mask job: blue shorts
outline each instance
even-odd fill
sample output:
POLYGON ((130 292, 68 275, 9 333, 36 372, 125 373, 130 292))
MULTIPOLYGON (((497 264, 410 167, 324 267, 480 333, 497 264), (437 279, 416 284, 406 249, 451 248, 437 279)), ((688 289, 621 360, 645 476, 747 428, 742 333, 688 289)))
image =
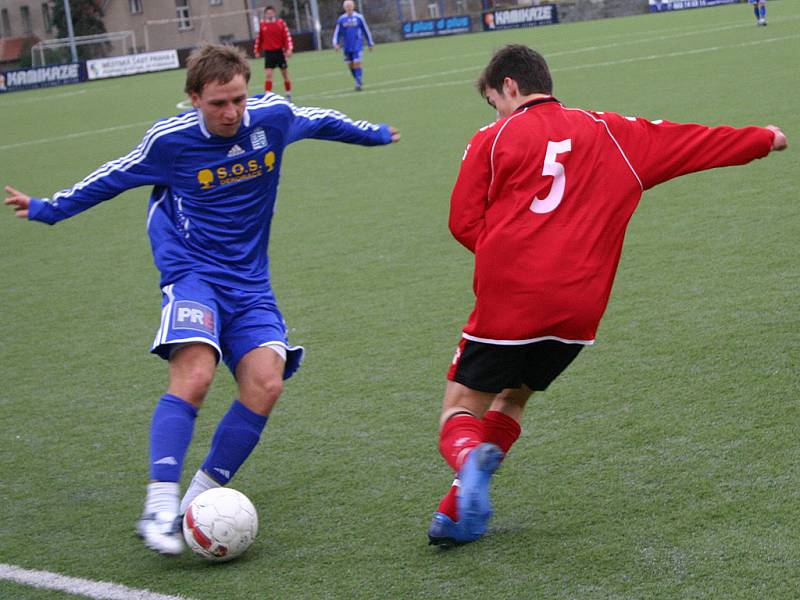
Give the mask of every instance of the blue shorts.
POLYGON ((255 348, 276 344, 286 349, 286 360, 283 377, 288 380, 299 367, 304 357, 304 349, 299 346, 289 346, 287 336, 287 327, 278 308, 271 289, 261 292, 249 292, 211 284, 194 277, 186 277, 163 288, 161 323, 150 351, 168 360, 173 350, 179 345, 199 342, 212 346, 235 376, 237 366, 244 355, 255 348))
POLYGON ((350 52, 345 50, 344 53, 344 62, 348 64, 352 62, 361 62, 363 55, 363 49, 358 50, 350 52))

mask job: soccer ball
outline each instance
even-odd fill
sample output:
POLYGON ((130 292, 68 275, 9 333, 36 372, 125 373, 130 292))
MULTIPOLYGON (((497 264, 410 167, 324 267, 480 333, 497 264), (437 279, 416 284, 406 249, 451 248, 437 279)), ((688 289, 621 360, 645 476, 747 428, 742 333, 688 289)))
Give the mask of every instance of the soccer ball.
POLYGON ((229 488, 221 487, 207 490, 196 497, 187 509, 183 519, 183 534, 187 544, 194 553, 210 561, 226 561, 239 557, 252 543, 258 531, 258 518, 256 510, 251 501, 242 492, 229 488))

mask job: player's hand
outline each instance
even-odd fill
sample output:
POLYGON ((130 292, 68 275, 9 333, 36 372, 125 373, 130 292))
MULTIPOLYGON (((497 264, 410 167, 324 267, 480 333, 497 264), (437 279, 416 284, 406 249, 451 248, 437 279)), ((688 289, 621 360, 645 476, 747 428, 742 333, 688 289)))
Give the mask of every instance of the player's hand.
POLYGON ((340 45, 338 44, 334 44, 334 50, 337 51, 340 49, 340 45))
POLYGON ((368 46, 368 51, 371 52, 373 51, 373 46, 368 46))
POLYGON ((4 205, 13 206, 15 211, 15 215, 20 218, 28 218, 28 210, 30 203, 30 197, 27 195, 17 190, 10 186, 5 186, 5 192, 9 195, 4 201, 4 205))
POLYGON ((781 151, 787 148, 788 144, 787 138, 786 136, 779 127, 772 125, 767 125, 766 128, 770 130, 774 133, 773 145, 772 146, 771 151, 781 151))
POLYGON ((286 50, 284 53, 285 58, 289 58, 292 56, 293 52, 292 50, 286 50))
POLYGON ((392 143, 396 143, 400 140, 401 136, 401 135, 398 129, 394 127, 390 126, 389 129, 390 130, 392 143))

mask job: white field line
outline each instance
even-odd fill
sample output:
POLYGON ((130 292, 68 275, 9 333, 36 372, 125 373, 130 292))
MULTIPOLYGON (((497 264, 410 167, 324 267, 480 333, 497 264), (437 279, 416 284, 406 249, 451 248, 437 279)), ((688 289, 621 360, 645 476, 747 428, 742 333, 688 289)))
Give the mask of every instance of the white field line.
MULTIPOLYGON (((359 92, 339 90, 304 95, 303 98, 318 98, 325 99, 345 97, 357 94, 364 96, 385 93, 406 92, 429 88, 471 84, 473 80, 461 80, 396 87, 382 87, 403 83, 441 77, 442 76, 479 70, 480 66, 466 67, 383 82, 372 88, 359 92)), ((769 38, 723 46, 717 46, 641 56, 551 69, 553 73, 596 68, 656 60, 673 57, 684 56, 759 45, 800 38, 800 34, 769 38)), ((14 143, 0 146, 0 151, 34 145, 45 144, 130 128, 151 125, 154 121, 145 121, 100 129, 14 143)), ((609 46, 595 46, 562 52, 561 54, 590 51, 609 46)), ((679 34, 675 36, 663 36, 658 39, 670 39, 683 36, 679 34)), ((718 28, 696 32, 700 33, 717 30, 718 28)), ((619 46, 628 42, 619 42, 619 46)), ((728 26, 734 28, 739 26, 728 26)))
MULTIPOLYGON (((679 33, 671 35, 664 35, 664 31, 670 30, 639 32, 639 35, 656 33, 660 35, 638 39, 631 39, 630 35, 625 35, 625 40, 558 51, 550 51, 543 49, 539 49, 541 53, 545 55, 548 61, 553 57, 594 51, 632 45, 662 41, 697 35, 701 35, 747 27, 752 29, 752 23, 738 23, 694 30, 681 29, 679 33)), ((482 57, 488 59, 492 52, 485 51, 461 54, 457 57, 445 56, 414 61, 414 65, 428 64, 436 62, 474 57, 482 57)), ((341 76, 341 71, 336 71, 313 76, 292 78, 293 82, 311 81, 324 78, 341 76)), ((384 70, 408 66, 408 63, 399 63, 397 64, 382 64, 370 69, 372 70, 384 70)), ((800 16, 782 19, 787 20, 800 19, 800 16)), ((438 74, 446 74, 446 71, 438 74)))
POLYGON ((88 90, 84 88, 82 89, 60 92, 36 97, 28 97, 17 99, 4 99, 2 106, 4 108, 11 106, 15 106, 45 101, 49 101, 72 96, 86 94, 88 90))
POLYGON ((131 588, 123 585, 66 576, 44 571, 27 569, 0 563, 0 580, 5 580, 41 589, 56 590, 79 596, 102 600, 191 600, 184 596, 163 595, 146 590, 131 588))
POLYGON ((48 144, 56 141, 60 141, 78 138, 92 135, 117 131, 130 128, 148 126, 153 124, 155 120, 152 120, 109 127, 105 128, 67 134, 60 136, 51 137, 25 141, 0 146, 0 151, 5 150, 34 145, 44 144, 48 144))
MULTIPOLYGON (((764 44, 800 38, 800 34, 764 39, 724 46, 715 46, 668 53, 662 53, 594 63, 587 63, 568 67, 552 68, 550 72, 555 73, 604 67, 663 59, 672 57, 685 56, 764 44)), ((347 96, 403 92, 429 88, 469 84, 474 83, 474 80, 457 80, 455 81, 439 82, 391 88, 387 87, 379 87, 379 89, 369 89, 359 92, 349 91, 336 91, 305 95, 304 98, 338 98, 347 96)), ((475 71, 477 67, 468 67, 439 73, 422 75, 384 83, 395 83, 426 79, 433 77, 439 77, 444 74, 453 74, 463 72, 475 71)))

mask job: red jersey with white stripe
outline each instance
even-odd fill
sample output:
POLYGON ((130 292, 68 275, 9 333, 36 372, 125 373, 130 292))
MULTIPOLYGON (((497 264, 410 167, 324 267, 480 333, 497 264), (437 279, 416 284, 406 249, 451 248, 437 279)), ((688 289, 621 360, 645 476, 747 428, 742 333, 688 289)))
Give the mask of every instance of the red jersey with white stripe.
POLYGON ((291 34, 287 25, 283 19, 278 18, 274 21, 270 22, 261 19, 259 26, 259 33, 256 39, 254 49, 254 53, 257 57, 261 52, 266 51, 282 50, 289 51, 293 51, 293 42, 291 34))
POLYGON ((465 338, 496 344, 521 344, 546 339, 585 344, 593 343, 598 325, 607 305, 621 253, 626 228, 644 190, 681 175, 722 166, 745 164, 770 152, 774 134, 763 127, 732 128, 673 123, 567 108, 551 97, 525 103, 512 114, 478 131, 467 147, 451 198, 449 227, 457 240, 475 254, 474 290, 477 302, 463 333, 465 338))

